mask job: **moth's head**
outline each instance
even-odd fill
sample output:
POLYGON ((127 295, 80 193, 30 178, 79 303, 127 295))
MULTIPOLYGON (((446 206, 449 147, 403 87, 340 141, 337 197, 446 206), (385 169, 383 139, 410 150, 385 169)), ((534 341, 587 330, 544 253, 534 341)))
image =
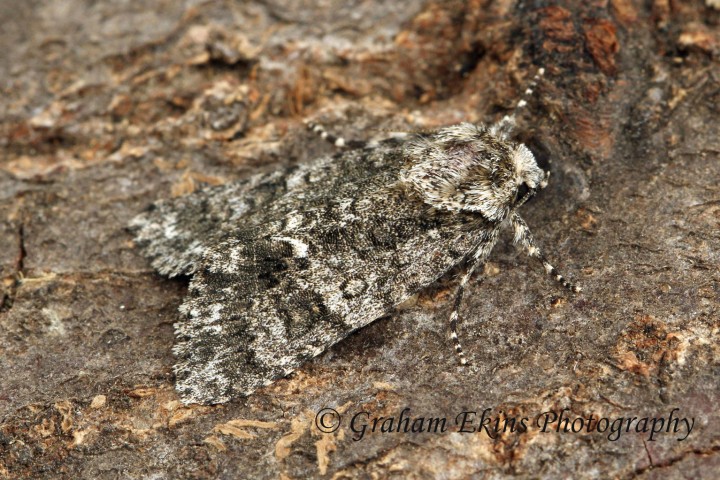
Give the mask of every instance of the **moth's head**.
POLYGON ((512 148, 511 157, 512 162, 515 167, 515 183, 517 186, 514 203, 516 208, 518 207, 534 196, 539 189, 544 189, 547 185, 549 176, 549 172, 543 171, 538 165, 531 151, 523 143, 515 143, 512 148))
POLYGON ((476 212, 491 221, 501 221, 547 184, 547 174, 539 168, 532 153, 525 145, 509 141, 495 135, 486 126, 464 123, 442 129, 409 142, 404 148, 405 166, 401 174, 401 181, 408 185, 421 196, 426 203, 440 210, 459 212, 476 212))

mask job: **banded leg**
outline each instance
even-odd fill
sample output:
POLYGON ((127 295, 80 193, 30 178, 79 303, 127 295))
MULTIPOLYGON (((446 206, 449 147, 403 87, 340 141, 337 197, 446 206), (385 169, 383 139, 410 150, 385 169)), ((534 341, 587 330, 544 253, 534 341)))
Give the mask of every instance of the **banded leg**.
POLYGON ((453 341, 455 350, 459 357, 461 365, 467 365, 468 363, 465 357, 457 332, 457 327, 459 316, 459 311, 464 294, 465 287, 478 266, 482 265, 485 261, 495 243, 496 233, 480 246, 474 253, 471 258, 471 263, 460 281, 456 295, 452 312, 450 316, 450 336, 453 341))
POLYGON ((309 121, 305 122, 308 129, 318 135, 324 140, 325 140, 338 148, 342 148, 347 147, 352 149, 365 148, 369 143, 361 140, 346 140, 342 137, 339 137, 331 134, 320 124, 309 121))
POLYGON ((536 244, 530 231, 527 225, 517 212, 512 212, 510 219, 514 229, 514 243, 520 245, 526 252, 528 256, 539 259, 548 275, 552 276, 557 282, 567 289, 576 293, 581 291, 580 287, 572 284, 568 281, 552 266, 536 244))
POLYGON ((459 358, 461 365, 467 365, 467 360, 465 357, 457 332, 457 325, 459 317, 459 310, 464 293, 465 286, 468 282, 471 275, 474 270, 474 265, 464 275, 458 287, 454 303, 453 310, 450 316, 450 335, 454 345, 454 348, 459 358))

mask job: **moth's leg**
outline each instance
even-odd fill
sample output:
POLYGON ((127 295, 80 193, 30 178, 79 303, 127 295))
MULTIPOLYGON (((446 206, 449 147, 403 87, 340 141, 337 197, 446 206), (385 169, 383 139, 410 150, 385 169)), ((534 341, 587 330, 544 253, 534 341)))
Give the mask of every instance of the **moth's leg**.
POLYGON ((467 365, 467 361, 464 354, 457 332, 457 324, 459 316, 459 310, 463 297, 465 286, 467 283, 474 268, 471 268, 466 272, 461 281, 456 294, 453 310, 450 316, 450 334, 456 352, 459 357, 461 365, 467 365))
POLYGON ((306 121, 306 126, 308 129, 336 147, 341 148, 359 149, 368 146, 368 142, 360 140, 347 140, 342 137, 335 136, 330 133, 320 124, 310 121, 306 121))
POLYGON ((454 303, 453 310, 450 316, 450 336, 453 341, 455 350, 459 357, 461 365, 467 365, 467 361, 460 343, 457 331, 457 325, 459 317, 459 311, 464 293, 465 287, 478 266, 484 263, 495 241, 486 242, 479 248, 475 251, 470 260, 470 264, 460 281, 454 303))
POLYGON ((569 282, 551 265, 535 242, 529 228, 522 218, 514 211, 510 218, 514 231, 514 242, 522 247, 530 257, 538 258, 542 264, 547 274, 551 276, 564 287, 573 292, 580 292, 581 288, 569 282))

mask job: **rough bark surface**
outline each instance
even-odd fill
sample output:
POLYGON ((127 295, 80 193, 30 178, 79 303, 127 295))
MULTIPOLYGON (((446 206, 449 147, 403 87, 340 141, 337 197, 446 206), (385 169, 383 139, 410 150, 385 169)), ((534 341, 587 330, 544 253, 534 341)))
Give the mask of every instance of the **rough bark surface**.
POLYGON ((710 478, 720 474, 720 310, 720 67, 720 13, 717 1, 636 0, 533 2, 472 0, 367 2, 301 1, 11 2, 0 3, 0 345, 0 478, 496 478, 710 478), (415 302, 353 335, 291 376, 246 398, 216 407, 182 406, 173 388, 173 323, 188 281, 162 279, 139 254, 124 226, 154 200, 332 151, 303 129, 301 119, 314 118, 348 139, 384 135, 383 130, 418 130, 465 121, 493 122, 508 112, 539 65, 548 70, 520 123, 523 138, 552 171, 550 186, 523 211, 534 233, 561 271, 585 288, 577 297, 562 291, 511 246, 509 234, 491 257, 482 284, 474 282, 462 310, 461 336, 473 367, 458 368, 445 325, 456 281, 450 277, 420 294, 415 302), (477 433, 404 433, 376 431, 355 442, 349 419, 362 410, 374 417, 398 417, 406 406, 411 417, 447 417, 450 423, 463 411, 531 418, 549 410, 575 417, 633 418, 678 416, 695 418, 691 435, 667 433, 653 439, 634 430, 613 441, 604 433, 542 431, 533 424, 525 432, 477 433), (327 406, 343 416, 341 428, 327 435, 316 428, 315 413, 327 406))

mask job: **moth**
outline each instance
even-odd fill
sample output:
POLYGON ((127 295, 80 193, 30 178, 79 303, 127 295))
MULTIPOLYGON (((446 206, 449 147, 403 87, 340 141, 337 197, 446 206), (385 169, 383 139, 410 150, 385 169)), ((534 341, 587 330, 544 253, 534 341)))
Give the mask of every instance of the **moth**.
MULTIPOLYGON (((515 240, 530 256, 540 259, 546 271, 567 288, 579 290, 559 275, 545 258, 517 210, 548 182, 548 174, 539 168, 529 148, 511 140, 514 114, 491 126, 464 123, 405 138, 392 138, 372 144, 353 144, 353 148, 303 164, 198 191, 181 198, 160 201, 131 222, 137 241, 158 271, 166 276, 193 275, 187 296, 180 308, 181 318, 176 324, 176 387, 184 403, 219 404, 253 391, 287 374, 358 329, 382 316, 462 263, 468 265, 460 280, 450 321, 451 337, 462 364, 466 362, 457 334, 458 312, 466 284, 477 267, 486 260, 504 226, 514 228, 515 240)), ((311 127, 339 147, 348 143, 327 133, 321 126, 311 127)))

